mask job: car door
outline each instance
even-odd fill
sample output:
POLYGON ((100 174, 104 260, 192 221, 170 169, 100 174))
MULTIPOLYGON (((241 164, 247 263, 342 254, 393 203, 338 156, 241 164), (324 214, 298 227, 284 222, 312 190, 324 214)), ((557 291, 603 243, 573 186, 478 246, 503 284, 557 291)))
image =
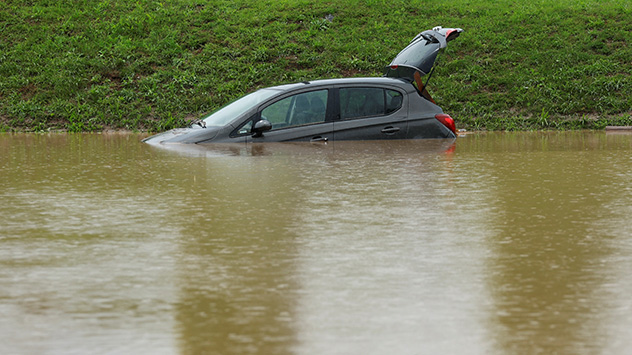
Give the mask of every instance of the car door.
POLYGON ((334 140, 367 140, 402 139, 406 137, 407 133, 406 110, 404 106, 404 94, 397 90, 380 87, 341 87, 336 90, 337 119, 334 123, 334 140))
MULTIPOLYGON (((333 138, 333 129, 332 114, 329 110, 330 90, 326 89, 321 89, 294 94, 283 98, 262 108, 253 122, 259 119, 270 121, 272 128, 264 133, 258 137, 247 136, 247 142, 283 142, 300 141, 325 142, 333 138)), ((248 127, 240 129, 241 132, 246 131, 248 127)))
POLYGON ((385 69, 385 76, 405 79, 411 82, 415 81, 415 73, 419 73, 422 76, 429 74, 434 66, 439 51, 447 47, 447 43, 458 37, 464 31, 459 28, 446 28, 436 27, 431 30, 424 31, 420 33, 411 41, 409 45, 398 54, 385 69))

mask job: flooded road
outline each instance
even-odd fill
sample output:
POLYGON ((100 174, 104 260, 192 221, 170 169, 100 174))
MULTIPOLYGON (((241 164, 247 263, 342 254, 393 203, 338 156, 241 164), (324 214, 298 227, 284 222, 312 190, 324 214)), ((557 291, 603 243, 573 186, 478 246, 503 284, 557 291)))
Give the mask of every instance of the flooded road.
POLYGON ((211 148, 161 149, 140 143, 141 134, 0 135, 0 354, 84 354, 88 353, 187 354, 492 354, 522 353, 627 354, 632 350, 632 134, 595 132, 565 132, 561 133, 496 133, 468 135, 453 141, 345 142, 318 144, 225 145, 211 148))

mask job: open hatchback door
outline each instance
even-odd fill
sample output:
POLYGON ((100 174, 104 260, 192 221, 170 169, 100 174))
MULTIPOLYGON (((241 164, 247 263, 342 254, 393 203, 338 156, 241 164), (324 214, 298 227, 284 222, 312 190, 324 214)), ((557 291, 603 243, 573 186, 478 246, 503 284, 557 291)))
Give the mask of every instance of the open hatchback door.
MULTIPOLYGON (((447 47, 448 42, 458 37, 464 31, 460 28, 448 28, 436 27, 432 29, 424 31, 415 36, 408 46, 399 53, 385 69, 384 76, 401 79, 410 82, 416 89, 419 95, 436 105, 436 103, 427 90, 427 87, 438 55, 441 50, 447 47), (429 75, 423 84, 422 80, 423 75, 429 75)), ((420 137, 427 130, 425 126, 427 122, 423 117, 415 118, 416 115, 409 115, 409 132, 419 132, 420 137)), ((434 114, 434 118, 456 135, 456 128, 454 120, 448 115, 444 113, 434 114)))
POLYGON ((446 47, 448 42, 458 37, 463 30, 459 28, 448 28, 436 27, 431 30, 427 30, 420 33, 412 40, 410 44, 399 53, 385 69, 385 76, 405 79, 411 82, 416 81, 416 76, 419 77, 429 74, 431 72, 438 54, 440 50, 446 47))

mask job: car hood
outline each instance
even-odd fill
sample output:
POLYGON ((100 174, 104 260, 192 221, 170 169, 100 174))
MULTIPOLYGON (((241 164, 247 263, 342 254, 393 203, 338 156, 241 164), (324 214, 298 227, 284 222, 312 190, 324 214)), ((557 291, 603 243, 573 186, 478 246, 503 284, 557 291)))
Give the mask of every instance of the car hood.
POLYGON ((385 76, 389 77, 402 78, 413 82, 415 72, 419 72, 422 76, 428 74, 434 65, 437 56, 440 50, 446 47, 448 42, 458 37, 463 30, 459 28, 448 28, 436 27, 431 30, 427 30, 420 33, 411 41, 409 45, 400 52, 385 69, 385 76))
POLYGON ((151 144, 168 143, 197 143, 210 140, 216 136, 220 129, 219 127, 199 128, 196 126, 192 126, 189 128, 178 128, 154 135, 144 139, 143 142, 151 144))

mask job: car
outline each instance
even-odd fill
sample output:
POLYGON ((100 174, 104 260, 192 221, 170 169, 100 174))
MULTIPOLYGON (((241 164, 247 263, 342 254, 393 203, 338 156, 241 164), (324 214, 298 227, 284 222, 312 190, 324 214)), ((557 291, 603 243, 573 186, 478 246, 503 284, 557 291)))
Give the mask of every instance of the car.
POLYGON ((343 78, 306 81, 260 89, 234 101, 185 128, 178 128, 146 138, 144 142, 151 144, 255 143, 260 142, 322 142, 346 140, 372 140, 438 138, 456 138, 455 121, 434 102, 427 89, 438 53, 463 32, 461 28, 448 28, 436 27, 420 33, 384 68, 384 77, 343 78), (427 76, 425 83, 421 80, 423 76, 427 76))

